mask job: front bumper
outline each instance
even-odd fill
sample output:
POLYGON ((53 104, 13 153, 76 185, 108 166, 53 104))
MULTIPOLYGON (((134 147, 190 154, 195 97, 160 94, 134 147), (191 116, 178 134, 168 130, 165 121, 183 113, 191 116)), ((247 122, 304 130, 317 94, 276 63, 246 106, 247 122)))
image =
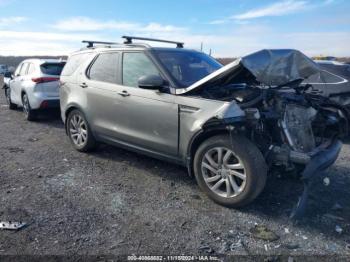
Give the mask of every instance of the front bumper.
POLYGON ((306 166, 302 173, 301 177, 304 185, 304 189, 303 193, 291 215, 291 218, 298 219, 303 216, 306 208, 309 192, 309 187, 312 179, 317 175, 321 175, 322 171, 326 169, 332 165, 336 161, 338 157, 342 147, 342 143, 338 140, 334 140, 326 147, 322 148, 318 148, 318 151, 314 154, 312 156, 309 162, 306 166))
POLYGON ((302 174, 302 179, 306 180, 311 179, 321 171, 327 168, 332 165, 336 161, 338 157, 342 147, 342 143, 338 140, 334 140, 329 146, 323 149, 320 149, 317 153, 313 155, 310 161, 306 166, 302 174))

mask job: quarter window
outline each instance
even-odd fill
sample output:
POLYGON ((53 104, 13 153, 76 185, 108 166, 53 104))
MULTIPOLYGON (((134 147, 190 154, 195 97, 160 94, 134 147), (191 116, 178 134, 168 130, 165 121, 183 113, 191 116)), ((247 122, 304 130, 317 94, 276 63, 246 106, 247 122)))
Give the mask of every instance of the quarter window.
POLYGON ((88 59, 91 54, 92 53, 82 53, 84 54, 79 54, 70 56, 68 60, 66 65, 65 65, 63 70, 61 74, 63 76, 69 76, 75 73, 75 72, 82 63, 88 59))
POLYGON ((143 53, 138 53, 134 52, 136 53, 124 53, 123 58, 123 85, 133 87, 138 87, 138 81, 140 77, 148 75, 159 75, 159 72, 151 60, 143 53))
POLYGON ((117 53, 102 53, 104 54, 100 54, 92 65, 89 71, 89 78, 92 80, 111 83, 118 83, 118 62, 119 54, 117 53))

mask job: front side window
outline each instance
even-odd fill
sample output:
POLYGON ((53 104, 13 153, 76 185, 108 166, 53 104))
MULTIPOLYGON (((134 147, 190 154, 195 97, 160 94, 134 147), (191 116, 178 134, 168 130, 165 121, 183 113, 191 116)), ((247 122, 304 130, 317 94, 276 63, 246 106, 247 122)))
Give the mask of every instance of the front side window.
POLYGON ((135 53, 124 53, 123 56, 123 85, 125 86, 134 87, 138 87, 138 81, 140 77, 150 75, 159 75, 159 71, 158 70, 150 59, 143 53, 139 53, 133 52, 135 53))
POLYGON ((211 57, 203 53, 195 51, 179 50, 158 50, 154 52, 155 56, 159 59, 162 64, 176 81, 180 87, 187 87, 193 84, 198 81, 222 67, 223 66, 211 57))
POLYGON ((24 64, 20 64, 16 69, 14 75, 17 76, 20 74, 21 68, 22 68, 24 64))
POLYGON ((90 68, 88 75, 91 80, 97 81, 117 84, 118 82, 118 62, 119 54, 117 53, 101 53, 97 58, 90 68))

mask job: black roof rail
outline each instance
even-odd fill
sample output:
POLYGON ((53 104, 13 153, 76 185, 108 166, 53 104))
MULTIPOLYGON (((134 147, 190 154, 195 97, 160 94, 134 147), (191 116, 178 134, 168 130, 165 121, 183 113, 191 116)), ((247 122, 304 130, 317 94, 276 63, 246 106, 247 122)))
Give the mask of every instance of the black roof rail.
POLYGON ((87 47, 87 48, 91 48, 94 47, 95 44, 110 45, 120 45, 120 43, 112 42, 96 41, 85 40, 81 42, 84 43, 88 44, 87 47))
POLYGON ((182 48, 184 47, 184 43, 183 42, 179 42, 173 41, 165 40, 150 38, 139 37, 129 36, 122 36, 122 38, 126 39, 124 43, 125 44, 130 44, 134 43, 131 41, 136 40, 150 41, 157 42, 168 43, 172 44, 176 44, 177 48, 182 48))

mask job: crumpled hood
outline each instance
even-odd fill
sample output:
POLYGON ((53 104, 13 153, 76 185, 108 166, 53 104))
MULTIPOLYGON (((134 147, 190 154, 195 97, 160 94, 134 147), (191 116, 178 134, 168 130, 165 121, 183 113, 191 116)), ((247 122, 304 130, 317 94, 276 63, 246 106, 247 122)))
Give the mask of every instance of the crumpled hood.
POLYGON ((296 80, 302 80, 320 72, 319 66, 315 62, 299 51, 290 49, 286 49, 266 50, 266 49, 254 53, 244 57, 240 58, 216 71, 187 88, 179 89, 175 92, 178 94, 183 94, 194 90, 211 83, 225 82, 240 70, 243 68, 247 69, 252 75, 256 81, 264 85, 271 86, 280 86, 296 80))
POLYGON ((320 72, 319 66, 316 63, 299 51, 295 50, 282 49, 280 50, 262 50, 242 58, 241 64, 255 76, 257 81, 263 84, 271 86, 280 86, 295 80, 305 79, 315 74, 320 72))

